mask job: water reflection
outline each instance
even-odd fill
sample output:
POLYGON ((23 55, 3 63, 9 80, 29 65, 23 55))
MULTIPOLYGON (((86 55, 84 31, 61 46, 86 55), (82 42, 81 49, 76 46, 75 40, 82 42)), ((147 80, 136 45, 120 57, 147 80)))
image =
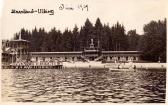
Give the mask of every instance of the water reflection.
POLYGON ((2 101, 28 102, 100 102, 123 103, 127 102, 134 103, 161 103, 165 102, 166 76, 166 72, 162 70, 147 70, 125 71, 120 71, 98 70, 74 69, 54 70, 50 70, 43 69, 45 70, 2 70, 2 101))

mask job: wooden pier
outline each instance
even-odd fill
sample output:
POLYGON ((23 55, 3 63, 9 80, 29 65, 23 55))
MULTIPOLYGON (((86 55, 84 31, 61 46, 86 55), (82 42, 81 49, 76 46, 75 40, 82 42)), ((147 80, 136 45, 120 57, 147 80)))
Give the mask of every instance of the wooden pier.
POLYGON ((45 65, 41 66, 42 65, 34 66, 28 66, 14 65, 10 66, 12 65, 8 66, 2 66, 2 69, 62 69, 63 67, 63 65, 59 65, 49 66, 43 66, 45 65))

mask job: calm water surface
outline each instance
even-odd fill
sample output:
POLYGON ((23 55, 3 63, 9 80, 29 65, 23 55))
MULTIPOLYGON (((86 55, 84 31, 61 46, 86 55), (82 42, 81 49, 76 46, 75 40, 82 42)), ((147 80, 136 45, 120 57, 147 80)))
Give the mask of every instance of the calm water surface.
POLYGON ((2 70, 2 101, 26 102, 94 102, 123 103, 127 102, 134 103, 161 103, 165 102, 166 82, 166 74, 165 70, 146 70, 124 71, 114 71, 104 70, 70 69, 54 70, 46 69, 40 70, 2 70))

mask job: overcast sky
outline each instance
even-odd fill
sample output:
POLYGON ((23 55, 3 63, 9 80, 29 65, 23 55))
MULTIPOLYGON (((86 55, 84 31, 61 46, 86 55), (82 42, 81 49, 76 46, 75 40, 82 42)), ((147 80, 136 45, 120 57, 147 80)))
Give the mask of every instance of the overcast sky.
POLYGON ((26 29, 32 30, 36 25, 37 28, 44 27, 48 32, 51 28, 55 27, 63 31, 65 28, 72 29, 75 25, 75 24, 79 27, 85 23, 87 17, 88 18, 89 18, 92 23, 95 24, 96 18, 99 17, 102 23, 108 24, 111 26, 117 22, 118 21, 125 26, 126 32, 130 30, 131 29, 136 29, 138 34, 142 34, 143 32, 143 26, 148 23, 152 20, 159 20, 159 19, 163 20, 166 16, 166 4, 167 0, 5 0, 2 15, 2 38, 4 39, 8 39, 12 38, 15 33, 20 31, 20 29, 24 27, 26 29), (52 8, 55 12, 54 15, 44 14, 12 14, 11 11, 12 9, 19 10, 28 9, 26 10, 37 9, 46 9, 51 10, 52 8), (64 4, 67 8, 67 6, 74 7, 74 11, 66 10, 59 10, 59 5, 64 4), (88 4, 89 10, 89 11, 84 10, 84 11, 79 10, 81 9, 75 8, 82 3, 83 5, 88 4))

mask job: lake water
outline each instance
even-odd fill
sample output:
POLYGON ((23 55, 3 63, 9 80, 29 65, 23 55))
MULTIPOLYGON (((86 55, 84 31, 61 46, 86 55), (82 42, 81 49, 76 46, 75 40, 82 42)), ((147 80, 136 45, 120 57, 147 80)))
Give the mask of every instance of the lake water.
POLYGON ((112 71, 108 70, 80 69, 62 69, 60 70, 54 69, 22 70, 7 70, 3 69, 2 72, 2 101, 19 102, 68 102, 89 103, 94 102, 103 103, 107 103, 105 102, 112 103, 165 103, 166 83, 166 70, 146 70, 124 71, 112 71))

